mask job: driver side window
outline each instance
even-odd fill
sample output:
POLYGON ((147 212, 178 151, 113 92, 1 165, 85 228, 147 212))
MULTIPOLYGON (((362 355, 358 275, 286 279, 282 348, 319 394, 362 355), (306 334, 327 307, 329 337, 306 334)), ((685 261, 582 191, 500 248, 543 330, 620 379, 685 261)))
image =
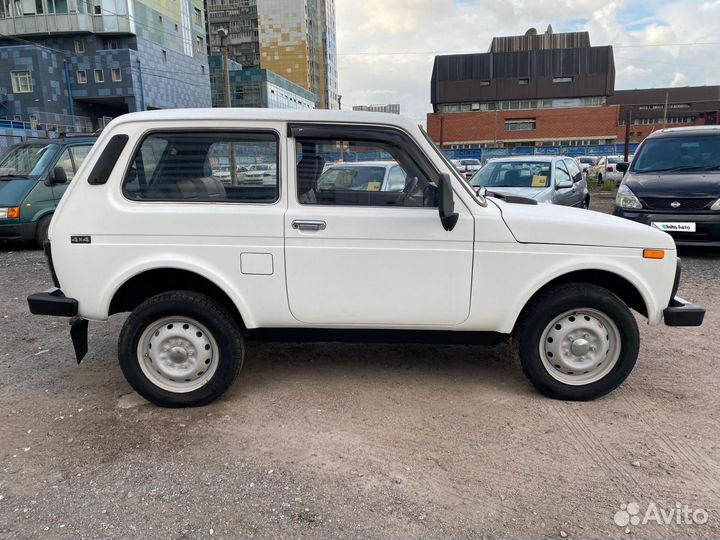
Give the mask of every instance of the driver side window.
POLYGON ((557 162, 555 169, 555 181, 556 185, 561 185, 562 183, 566 183, 571 181, 570 175, 562 162, 557 162))
POLYGON ((307 139, 297 138, 296 143, 296 180, 298 201, 302 204, 323 205, 372 206, 437 207, 436 196, 436 186, 403 148, 389 143, 369 140, 333 139, 307 139))

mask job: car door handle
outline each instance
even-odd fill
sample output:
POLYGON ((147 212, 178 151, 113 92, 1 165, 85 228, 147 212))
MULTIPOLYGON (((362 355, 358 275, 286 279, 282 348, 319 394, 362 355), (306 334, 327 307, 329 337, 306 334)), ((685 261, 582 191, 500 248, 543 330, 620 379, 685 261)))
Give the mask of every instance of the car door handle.
POLYGON ((293 228, 299 230, 309 231, 313 230, 317 231, 326 229, 326 222, 322 220, 295 220, 291 223, 293 228))

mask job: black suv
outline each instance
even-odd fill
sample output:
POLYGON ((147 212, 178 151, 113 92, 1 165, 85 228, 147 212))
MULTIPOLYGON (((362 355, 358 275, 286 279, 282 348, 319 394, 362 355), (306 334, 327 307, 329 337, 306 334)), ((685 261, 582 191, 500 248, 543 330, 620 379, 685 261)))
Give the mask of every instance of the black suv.
POLYGON ((640 145, 630 166, 626 163, 618 163, 618 170, 626 173, 618 190, 614 215, 657 227, 673 236, 677 245, 710 246, 720 246, 720 126, 699 126, 693 127, 663 129, 650 135, 640 145))

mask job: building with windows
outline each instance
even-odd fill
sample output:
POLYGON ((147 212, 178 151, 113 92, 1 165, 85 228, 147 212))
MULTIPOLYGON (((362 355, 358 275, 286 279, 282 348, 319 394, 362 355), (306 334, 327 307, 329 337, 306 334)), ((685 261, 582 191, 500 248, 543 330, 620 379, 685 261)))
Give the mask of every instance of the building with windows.
POLYGON ((0 0, 0 116, 35 126, 63 131, 96 129, 103 126, 109 119, 124 113, 149 109, 187 107, 209 107, 211 103, 210 81, 206 50, 203 7, 200 0, 23 0, 0 0))
POLYGON ((385 105, 357 105, 352 107, 353 111, 360 111, 379 112, 395 114, 400 114, 400 104, 387 104, 385 105))
MULTIPOLYGON (((244 69, 239 63, 229 60, 229 76, 231 103, 232 107, 286 108, 303 109, 310 109, 315 108, 315 95, 304 88, 286 79, 267 69, 255 68, 244 69)), ((226 94, 226 86, 223 65, 224 57, 217 55, 211 55, 209 59, 212 93, 212 107, 227 107, 226 94)))
POLYGON ((245 68, 260 68, 268 70, 314 94, 316 108, 339 108, 334 0, 224 0, 207 0, 207 35, 211 53, 223 53, 226 46, 230 58, 245 68), (221 30, 227 31, 227 38, 221 35, 221 30))
POLYGON ((717 123, 720 106, 720 87, 706 87, 616 91, 614 58, 612 46, 591 46, 588 32, 554 33, 550 29, 543 35, 530 31, 524 36, 494 37, 487 53, 436 56, 431 81, 432 113, 428 114, 428 131, 444 148, 453 149, 612 145, 625 140, 625 121, 630 111, 630 142, 638 142, 657 127, 696 124, 717 123))

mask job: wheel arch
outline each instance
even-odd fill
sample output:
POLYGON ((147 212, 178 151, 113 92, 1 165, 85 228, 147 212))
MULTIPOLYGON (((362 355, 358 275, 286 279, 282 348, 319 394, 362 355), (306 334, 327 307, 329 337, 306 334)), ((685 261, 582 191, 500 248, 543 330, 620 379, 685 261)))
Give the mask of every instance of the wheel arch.
POLYGON ((536 289, 527 299, 515 320, 513 327, 513 334, 519 322, 528 308, 537 297, 549 289, 566 283, 585 283, 595 285, 608 290, 615 295, 630 308, 647 318, 649 311, 649 299, 641 291, 636 284, 625 277, 615 272, 603 269, 581 269, 564 273, 555 277, 536 289))
POLYGON ((228 308, 242 329, 246 329, 246 319, 243 315, 244 310, 239 306, 237 298, 233 298, 227 291, 228 289, 196 271, 192 270, 169 266, 162 266, 145 269, 125 278, 114 290, 108 303, 107 315, 111 315, 133 310, 146 299, 161 293, 176 290, 188 290, 202 293, 216 300, 228 308))

